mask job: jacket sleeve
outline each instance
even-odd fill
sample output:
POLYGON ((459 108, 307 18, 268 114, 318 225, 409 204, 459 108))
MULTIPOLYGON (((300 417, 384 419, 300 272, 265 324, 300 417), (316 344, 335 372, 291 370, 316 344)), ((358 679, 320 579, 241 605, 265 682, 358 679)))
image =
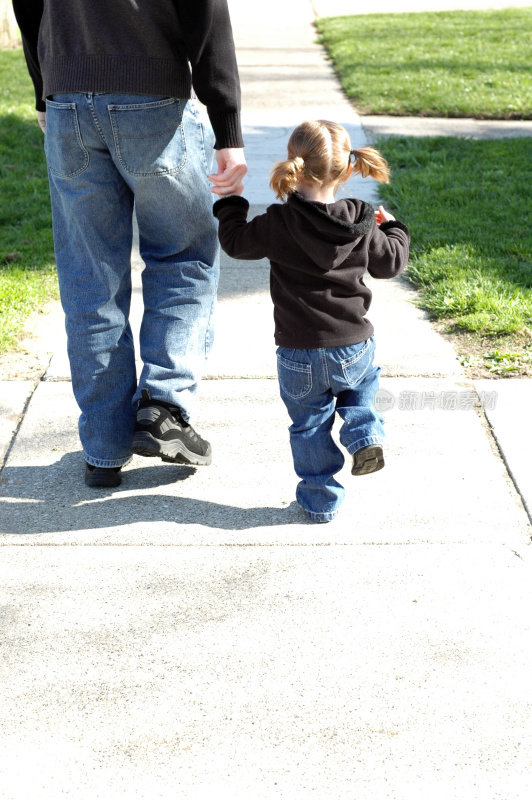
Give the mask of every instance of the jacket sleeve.
POLYGON ((37 52, 39 30, 43 13, 43 0, 13 0, 14 13, 21 32, 24 52, 29 73, 34 85, 37 110, 43 111, 47 108, 42 97, 43 83, 37 52))
POLYGON ((409 256, 410 235, 407 226, 396 220, 390 220, 375 228, 369 247, 369 258, 368 271, 373 278, 391 278, 400 274, 407 265, 409 256))
POLYGON ((230 196, 219 200, 213 205, 213 213, 218 218, 219 224, 218 235, 222 249, 233 258, 255 260, 268 257, 269 222, 267 213, 254 217, 251 221, 247 222, 247 213, 250 205, 245 198, 238 196, 230 196))
POLYGON ((227 0, 175 0, 182 27, 182 33, 189 61, 191 65, 193 87, 199 99, 206 107, 216 138, 215 148, 219 149, 229 147, 243 147, 240 118, 241 96, 235 49, 227 0))

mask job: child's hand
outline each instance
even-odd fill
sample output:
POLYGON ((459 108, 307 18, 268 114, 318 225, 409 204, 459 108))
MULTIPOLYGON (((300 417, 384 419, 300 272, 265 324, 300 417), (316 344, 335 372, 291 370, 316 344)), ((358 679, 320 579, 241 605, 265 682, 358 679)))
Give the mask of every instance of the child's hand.
POLYGON ((378 210, 375 212, 375 216, 377 225, 381 225, 383 222, 395 220, 394 216, 385 210, 383 206, 379 206, 378 210))

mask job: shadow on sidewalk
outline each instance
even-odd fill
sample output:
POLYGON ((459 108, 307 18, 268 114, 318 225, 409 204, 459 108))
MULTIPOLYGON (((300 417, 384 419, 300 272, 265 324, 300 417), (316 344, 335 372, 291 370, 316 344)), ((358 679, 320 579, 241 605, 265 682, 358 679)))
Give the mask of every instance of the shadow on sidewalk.
MULTIPOLYGON (((89 489, 82 481, 82 460, 79 453, 67 453, 55 464, 44 466, 5 467, 0 477, 0 534, 33 534, 120 528, 130 525, 161 523, 166 531, 173 523, 180 526, 201 526, 215 529, 235 531, 306 522, 295 502, 285 507, 265 507, 243 508, 180 495, 181 484, 196 473, 196 469, 188 466, 158 464, 154 466, 124 469, 122 486, 117 489, 89 489), (157 491, 146 493, 149 489, 160 489, 165 486, 175 487, 173 492, 157 491)), ((141 537, 148 529, 140 531, 137 526, 136 531, 141 537)))

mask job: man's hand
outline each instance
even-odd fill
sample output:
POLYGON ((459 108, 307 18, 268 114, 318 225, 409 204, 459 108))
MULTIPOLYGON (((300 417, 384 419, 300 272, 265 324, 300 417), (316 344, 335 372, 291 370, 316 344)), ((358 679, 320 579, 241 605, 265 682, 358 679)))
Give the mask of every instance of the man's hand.
POLYGON ((37 115, 38 123, 43 133, 47 132, 46 131, 46 112, 42 111, 37 111, 37 115))
POLYGON ((242 194, 244 188, 243 183, 243 178, 247 172, 247 167, 243 148, 227 148, 216 150, 216 158, 218 166, 218 172, 209 176, 209 180, 215 185, 211 187, 211 192, 220 196, 224 196, 234 194, 242 194))

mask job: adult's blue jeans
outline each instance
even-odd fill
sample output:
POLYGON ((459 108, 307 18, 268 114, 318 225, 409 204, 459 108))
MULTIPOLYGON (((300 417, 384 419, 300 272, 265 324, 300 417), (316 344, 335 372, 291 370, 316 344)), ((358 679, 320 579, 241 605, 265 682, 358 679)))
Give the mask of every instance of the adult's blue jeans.
POLYGON ((194 101, 137 95, 76 93, 56 95, 48 101, 45 146, 50 182, 55 248, 62 305, 64 309, 73 389, 80 410, 79 433, 87 463, 103 467, 123 466, 129 459, 135 419, 135 404, 146 387, 153 397, 179 406, 185 419, 189 419, 191 404, 212 339, 211 321, 219 277, 219 251, 208 178, 212 163, 214 136, 194 101), (134 208, 138 223, 140 252, 145 264, 142 276, 144 310, 140 333, 141 374, 137 383, 133 337, 130 326, 132 225, 134 208))
POLYGON ((295 471, 301 480, 296 489, 296 499, 310 518, 318 523, 333 520, 345 496, 345 489, 334 477, 344 466, 344 455, 333 439, 332 430, 336 412, 343 421, 339 434, 340 442, 351 455, 361 448, 373 444, 382 444, 384 440, 383 420, 374 405, 380 371, 373 363, 375 346, 373 337, 363 342, 345 347, 312 349, 277 349, 277 361, 280 392, 292 422, 289 431, 295 471))

